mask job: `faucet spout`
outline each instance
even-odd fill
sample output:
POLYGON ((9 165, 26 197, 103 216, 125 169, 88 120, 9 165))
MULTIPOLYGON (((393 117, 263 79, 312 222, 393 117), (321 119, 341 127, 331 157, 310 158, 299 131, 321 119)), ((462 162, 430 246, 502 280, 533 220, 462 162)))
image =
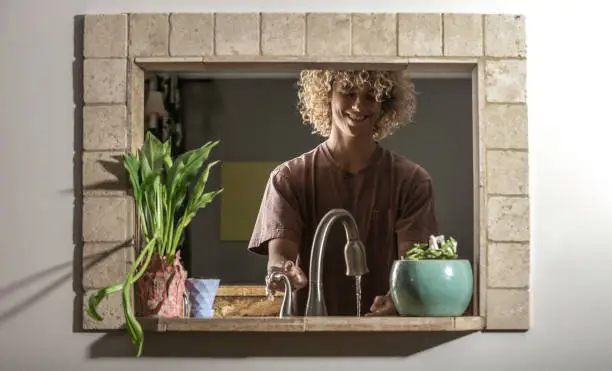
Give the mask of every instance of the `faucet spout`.
POLYGON ((329 233, 332 225, 337 221, 341 221, 346 233, 347 242, 344 247, 344 253, 346 268, 346 275, 357 277, 364 275, 369 271, 366 260, 365 248, 359 237, 358 227, 354 218, 347 210, 341 209, 333 209, 326 213, 317 227, 314 238, 311 253, 309 276, 309 290, 305 313, 305 316, 327 316, 327 310, 325 302, 322 277, 323 267, 323 259, 329 233))

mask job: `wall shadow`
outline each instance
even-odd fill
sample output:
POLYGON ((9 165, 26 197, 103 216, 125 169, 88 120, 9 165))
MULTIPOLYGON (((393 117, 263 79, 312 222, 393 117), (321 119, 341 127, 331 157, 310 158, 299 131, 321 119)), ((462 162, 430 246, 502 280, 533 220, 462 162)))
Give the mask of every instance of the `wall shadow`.
MULTIPOLYGON (((365 333, 353 332, 301 333, 254 333, 244 332, 222 333, 198 333, 172 332, 160 333, 146 332, 141 357, 156 358, 235 358, 258 357, 406 357, 468 335, 473 332, 425 332, 381 333, 371 332, 365 333)), ((89 358, 135 358, 135 348, 126 333, 115 332, 107 334, 92 344, 89 350, 89 358)))
POLYGON ((69 262, 63 263, 29 276, 13 282, 0 288, 0 303, 3 301, 10 301, 10 295, 34 285, 37 283, 47 283, 43 287, 24 299, 17 302, 0 311, 0 327, 7 321, 46 297, 55 289, 61 286, 72 277, 71 272, 63 274, 58 278, 53 280, 51 278, 62 272, 68 271, 73 262, 69 262))
POLYGON ((84 290, 82 286, 82 273, 100 263, 121 249, 131 246, 131 240, 118 244, 109 250, 96 254, 89 255, 86 260, 83 257, 82 251, 74 250, 74 255, 73 260, 60 264, 37 273, 13 282, 7 285, 0 287, 0 303, 4 300, 10 300, 9 296, 17 292, 35 284, 46 283, 43 287, 38 290, 24 299, 10 306, 6 309, 0 311, 0 327, 8 320, 18 314, 25 309, 30 307, 50 294, 56 289, 72 278, 75 294, 73 331, 78 332, 82 331, 82 300, 84 290), (80 276, 76 277, 74 271, 78 271, 80 276), (51 279, 63 272, 57 279, 51 279), (72 265, 74 272, 69 272, 72 265), (80 264, 78 267, 75 266, 76 262, 80 264))

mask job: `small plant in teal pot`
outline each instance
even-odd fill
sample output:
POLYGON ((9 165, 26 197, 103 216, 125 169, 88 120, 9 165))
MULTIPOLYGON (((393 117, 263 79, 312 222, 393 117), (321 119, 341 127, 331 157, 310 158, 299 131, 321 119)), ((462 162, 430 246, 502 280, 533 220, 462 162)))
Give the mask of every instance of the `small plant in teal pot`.
POLYGON ((439 236, 430 236, 429 242, 416 244, 399 260, 394 261, 390 275, 390 285, 392 298, 399 314, 403 316, 436 317, 451 317, 463 315, 472 299, 473 287, 473 272, 470 260, 458 259, 457 248, 457 241, 452 237, 445 239, 444 235, 439 236))

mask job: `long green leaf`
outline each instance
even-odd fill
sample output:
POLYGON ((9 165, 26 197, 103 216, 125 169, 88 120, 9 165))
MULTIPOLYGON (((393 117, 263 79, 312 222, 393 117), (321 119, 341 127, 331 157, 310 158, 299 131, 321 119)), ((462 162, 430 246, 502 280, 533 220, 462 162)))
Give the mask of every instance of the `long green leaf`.
POLYGON ((111 295, 121 290, 124 286, 124 282, 117 284, 108 286, 99 290, 94 294, 89 297, 88 302, 88 309, 87 314, 96 320, 101 321, 103 320, 103 317, 97 312, 97 308, 102 300, 106 297, 111 295))

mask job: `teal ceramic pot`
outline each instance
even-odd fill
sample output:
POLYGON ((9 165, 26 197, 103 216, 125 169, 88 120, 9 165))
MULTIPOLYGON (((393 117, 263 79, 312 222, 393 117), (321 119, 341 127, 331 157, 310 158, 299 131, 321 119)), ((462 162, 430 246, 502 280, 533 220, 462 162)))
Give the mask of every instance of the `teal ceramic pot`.
POLYGON ((390 286, 392 298, 399 314, 403 316, 438 317, 462 316, 472 299, 473 287, 473 273, 471 263, 467 260, 423 260, 419 261, 407 260, 397 260, 393 263, 390 275, 390 286))

